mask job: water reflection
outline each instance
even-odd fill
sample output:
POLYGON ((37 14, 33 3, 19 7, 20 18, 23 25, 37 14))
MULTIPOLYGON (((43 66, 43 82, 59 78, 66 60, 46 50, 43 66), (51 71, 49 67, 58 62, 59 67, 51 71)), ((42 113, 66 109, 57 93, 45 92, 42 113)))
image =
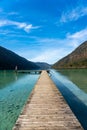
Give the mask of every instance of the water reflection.
POLYGON ((18 77, 18 73, 15 73, 15 79, 17 82, 18 77))
POLYGON ((87 69, 64 69, 62 70, 57 70, 58 72, 65 76, 67 76, 67 78, 77 85, 77 86, 85 92, 87 93, 87 69))
POLYGON ((69 105, 72 110, 82 125, 84 129, 85 130, 87 130, 87 94, 80 89, 72 82, 65 76, 61 74, 57 71, 54 70, 53 72, 53 70, 51 71, 52 75, 51 77, 54 82, 64 97, 66 101, 69 105))
POLYGON ((16 73, 13 71, 0 71, 0 89, 1 89, 14 82, 21 78, 23 75, 24 77, 24 74, 20 74, 16 73))

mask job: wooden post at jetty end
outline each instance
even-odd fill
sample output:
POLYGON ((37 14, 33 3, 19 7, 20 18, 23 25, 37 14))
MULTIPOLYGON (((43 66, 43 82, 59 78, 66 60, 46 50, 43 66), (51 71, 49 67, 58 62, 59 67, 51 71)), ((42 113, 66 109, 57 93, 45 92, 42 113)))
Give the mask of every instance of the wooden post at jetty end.
POLYGON ((35 86, 34 90, 32 91, 31 95, 26 104, 15 125, 13 129, 14 130, 83 130, 82 126, 81 125, 73 113, 70 108, 67 104, 63 97, 50 78, 46 71, 42 71, 42 72, 38 81, 36 85, 35 86))

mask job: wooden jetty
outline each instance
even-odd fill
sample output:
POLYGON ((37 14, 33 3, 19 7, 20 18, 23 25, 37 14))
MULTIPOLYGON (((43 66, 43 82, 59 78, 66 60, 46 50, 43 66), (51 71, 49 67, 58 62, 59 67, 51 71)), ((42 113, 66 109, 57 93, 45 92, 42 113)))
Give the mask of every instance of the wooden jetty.
POLYGON ((42 70, 21 70, 17 72, 19 73, 23 73, 36 74, 41 74, 42 70))
MULTIPOLYGON (((40 73, 44 70, 20 70, 16 72, 20 73, 24 73, 35 74, 42 74, 40 73)), ((48 74, 49 72, 50 74, 50 70, 46 70, 48 74)))
POLYGON ((26 104, 15 125, 13 129, 11 130, 83 130, 82 126, 81 125, 73 113, 70 108, 67 104, 63 97, 50 78, 46 71, 42 71, 42 72, 39 79, 26 104))

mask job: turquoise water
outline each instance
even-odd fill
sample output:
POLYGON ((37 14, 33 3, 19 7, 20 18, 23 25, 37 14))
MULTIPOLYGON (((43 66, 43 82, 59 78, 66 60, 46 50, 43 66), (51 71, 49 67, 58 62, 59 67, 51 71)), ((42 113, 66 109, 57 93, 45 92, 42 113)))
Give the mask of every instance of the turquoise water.
POLYGON ((12 128, 14 125, 20 113, 23 108, 24 104, 26 103, 27 99, 33 88, 35 84, 38 79, 39 75, 22 74, 17 74, 11 71, 0 71, 0 130, 12 130, 12 128))
POLYGON ((87 90, 87 79, 86 81, 87 74, 86 76, 87 70, 86 69, 83 70, 84 69, 71 70, 73 69, 69 70, 56 70, 52 71, 53 75, 55 75, 56 78, 57 76, 57 78, 61 83, 65 85, 66 89, 67 88, 77 97, 83 102, 84 102, 85 105, 87 105, 87 92, 86 94, 87 90), (86 72, 84 71, 86 70, 86 72))
POLYGON ((58 70, 59 73, 65 76, 74 83, 82 90, 87 93, 87 69, 65 69, 61 70, 58 70))
POLYGON ((87 79, 86 81, 87 77, 87 69, 69 69, 65 70, 51 70, 51 77, 54 82, 55 83, 57 87, 60 91, 64 97, 66 101, 69 105, 73 112, 76 116, 82 125, 84 129, 85 130, 87 130, 87 79))
MULTIPOLYGON (((17 74, 11 71, 0 71, 0 130, 12 130, 12 128, 14 125, 23 107, 26 102, 28 97, 32 90, 36 82, 39 77, 39 75, 35 75, 25 74, 19 73, 17 74)), ((51 76, 52 76, 55 83, 60 89, 64 97, 67 101, 73 111, 82 124, 84 128, 84 130, 87 130, 87 79, 87 69, 74 69, 72 70, 68 69, 66 70, 51 70, 51 76), (56 81, 54 77, 56 77, 57 80, 56 81)))

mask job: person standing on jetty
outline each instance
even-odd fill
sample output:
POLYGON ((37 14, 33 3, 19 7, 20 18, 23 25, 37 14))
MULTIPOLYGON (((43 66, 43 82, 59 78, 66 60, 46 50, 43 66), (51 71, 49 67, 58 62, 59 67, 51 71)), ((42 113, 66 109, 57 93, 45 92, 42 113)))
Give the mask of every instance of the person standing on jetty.
POLYGON ((19 67, 15 66, 15 72, 17 73, 18 68, 19 67))

